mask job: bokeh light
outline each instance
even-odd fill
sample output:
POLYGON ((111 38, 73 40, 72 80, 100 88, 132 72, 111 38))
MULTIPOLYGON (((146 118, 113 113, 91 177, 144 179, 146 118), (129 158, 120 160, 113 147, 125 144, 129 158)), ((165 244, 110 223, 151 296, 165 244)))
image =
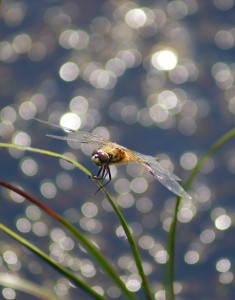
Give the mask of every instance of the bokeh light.
POLYGON ((165 49, 167 50, 162 50, 154 53, 151 58, 151 62, 153 66, 159 70, 171 70, 175 68, 177 64, 177 55, 171 50, 165 49))
MULTIPOLYGON (((59 152, 72 158, 85 167, 93 174, 97 174, 98 168, 90 162, 91 153, 100 144, 86 145, 71 140, 66 142, 47 138, 45 134, 76 138, 76 130, 86 131, 145 154, 154 156, 164 168, 178 175, 183 186, 204 153, 222 135, 234 127, 235 103, 234 47, 235 43, 234 0, 190 1, 185 0, 132 2, 109 0, 86 2, 71 0, 65 2, 55 1, 3 1, 1 2, 0 81, 1 93, 0 116, 0 132, 1 142, 59 152), (33 118, 38 118, 65 127, 61 130, 39 123, 33 118)), ((204 163, 189 189, 192 200, 182 201, 178 211, 178 229, 176 235, 176 280, 174 286, 176 297, 180 299, 234 299, 234 273, 233 258, 234 248, 231 237, 234 226, 234 177, 235 169, 234 142, 228 141, 204 163)), ((127 244, 127 237, 112 208, 101 191, 96 193, 97 187, 94 181, 68 161, 26 151, 1 148, 1 179, 13 184, 30 193, 62 215, 83 232, 92 242, 114 265, 127 288, 139 298, 143 297, 141 282, 132 256, 127 244)), ((145 270, 155 299, 167 299, 162 283, 162 270, 169 258, 166 245, 175 207, 175 197, 138 164, 111 165, 112 180, 106 187, 126 219, 139 249, 145 270)), ((46 252, 50 256, 74 273, 105 298, 122 299, 120 291, 105 275, 83 247, 72 236, 34 205, 30 205, 25 198, 3 189, 1 193, 2 205, 1 221, 46 252)), ((0 272, 31 280, 41 287, 45 286, 59 298, 76 299, 78 291, 67 279, 56 275, 27 251, 5 237, 0 242, 0 272)), ((31 295, 24 294, 11 286, 2 286, 0 291, 2 299, 31 299, 31 295)))
POLYGON ((77 65, 75 63, 71 62, 66 62, 68 63, 63 64, 60 69, 59 73, 61 78, 62 79, 67 82, 69 82, 73 81, 78 78, 79 73, 79 69, 77 65))

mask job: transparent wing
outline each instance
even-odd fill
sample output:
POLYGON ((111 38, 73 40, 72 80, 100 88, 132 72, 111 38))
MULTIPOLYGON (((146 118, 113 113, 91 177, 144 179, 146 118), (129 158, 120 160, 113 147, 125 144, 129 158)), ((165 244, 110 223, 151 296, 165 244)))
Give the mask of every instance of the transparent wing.
POLYGON ((136 162, 140 164, 145 167, 146 170, 148 171, 159 181, 167 188, 172 192, 177 195, 186 199, 191 199, 191 198, 177 181, 180 181, 179 177, 162 167, 155 157, 144 155, 140 153, 133 151, 136 157, 136 159, 131 158, 136 162))
POLYGON ((49 137, 62 140, 71 141, 82 143, 87 143, 96 145, 101 147, 107 145, 107 144, 112 145, 116 145, 115 143, 111 143, 111 142, 99 136, 94 135, 90 133, 82 131, 76 131, 72 129, 61 126, 48 122, 38 119, 34 119, 36 120, 47 125, 64 130, 68 132, 68 136, 47 135, 49 137))
POLYGON ((74 137, 70 136, 60 136, 47 134, 46 136, 57 139, 61 140, 77 142, 80 143, 93 144, 98 146, 101 147, 108 144, 110 145, 114 144, 110 142, 98 137, 99 136, 90 135, 90 136, 85 133, 87 132, 82 132, 82 131, 80 132, 76 132, 76 136, 75 134, 74 137))

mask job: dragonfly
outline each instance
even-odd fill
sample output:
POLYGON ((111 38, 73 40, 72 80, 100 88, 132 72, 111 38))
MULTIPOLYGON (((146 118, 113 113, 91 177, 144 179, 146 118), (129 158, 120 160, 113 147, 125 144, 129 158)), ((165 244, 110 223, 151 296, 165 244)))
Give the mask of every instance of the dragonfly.
POLYGON ((94 145, 97 147, 92 153, 91 160, 95 165, 99 167, 97 175, 88 176, 92 179, 98 180, 102 182, 107 178, 106 183, 101 186, 96 192, 97 192, 105 186, 110 182, 112 178, 110 169, 110 165, 116 164, 131 163, 136 163, 141 166, 153 176, 169 190, 173 193, 178 196, 189 200, 191 197, 178 182, 182 180, 178 176, 163 167, 158 161, 156 157, 151 156, 140 153, 129 149, 123 146, 88 132, 78 130, 78 131, 55 124, 39 119, 34 119, 38 121, 47 125, 67 131, 69 134, 73 134, 73 137, 67 136, 62 136, 47 134, 47 136, 56 139, 94 145))

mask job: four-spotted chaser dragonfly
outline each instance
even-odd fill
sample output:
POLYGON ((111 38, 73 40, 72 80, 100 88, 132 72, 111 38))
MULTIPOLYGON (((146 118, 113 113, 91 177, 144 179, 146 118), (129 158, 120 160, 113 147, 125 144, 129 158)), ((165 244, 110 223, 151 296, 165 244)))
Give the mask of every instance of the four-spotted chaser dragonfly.
POLYGON ((135 151, 128 149, 123 146, 117 144, 103 138, 84 131, 76 131, 72 129, 64 127, 48 122, 39 119, 35 119, 40 122, 51 126, 65 130, 70 133, 75 134, 75 137, 64 136, 50 135, 46 136, 57 139, 76 142, 95 145, 99 148, 92 152, 91 160, 95 164, 100 168, 97 174, 91 176, 89 178, 103 181, 108 176, 108 181, 100 188, 102 188, 110 182, 112 178, 109 166, 112 164, 131 163, 136 163, 142 166, 168 189, 175 194, 186 199, 192 199, 190 197, 179 183, 180 179, 179 177, 162 167, 155 157, 144 155, 135 151))

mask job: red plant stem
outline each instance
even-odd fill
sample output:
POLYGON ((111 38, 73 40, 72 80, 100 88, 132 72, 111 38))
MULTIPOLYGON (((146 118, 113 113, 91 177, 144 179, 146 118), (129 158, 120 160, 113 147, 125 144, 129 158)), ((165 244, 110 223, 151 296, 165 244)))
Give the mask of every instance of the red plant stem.
POLYGON ((54 218, 58 220, 60 220, 61 219, 59 215, 55 212, 49 208, 45 205, 43 204, 34 197, 27 193, 21 189, 10 184, 0 180, 0 185, 1 185, 7 188, 24 197, 34 204, 39 207, 48 214, 54 218))

